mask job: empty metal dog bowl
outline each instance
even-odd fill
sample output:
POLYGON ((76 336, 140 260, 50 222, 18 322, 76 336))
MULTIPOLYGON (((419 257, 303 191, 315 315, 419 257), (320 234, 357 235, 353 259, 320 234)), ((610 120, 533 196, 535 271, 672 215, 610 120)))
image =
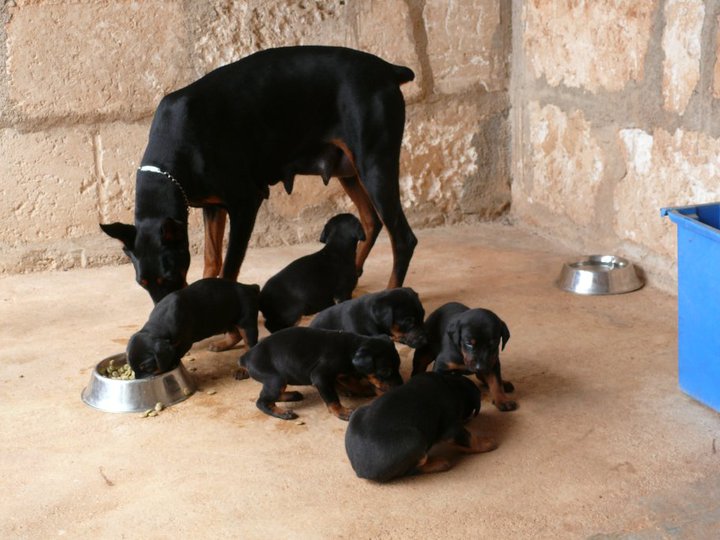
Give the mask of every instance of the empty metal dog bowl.
POLYGON ((643 282, 637 274, 635 267, 626 259, 610 255, 591 255, 582 260, 564 264, 557 283, 561 289, 578 294, 589 295, 601 295, 625 293, 639 289, 643 286, 643 282))
POLYGON ((104 370, 112 360, 117 366, 126 363, 126 353, 121 353, 109 357, 101 361, 93 370, 88 386, 83 390, 81 395, 83 402, 92 407, 107 412, 139 412, 151 409, 160 401, 165 408, 186 399, 193 394, 196 388, 194 381, 181 362, 173 371, 149 378, 130 380, 111 379, 100 374, 100 370, 104 370))

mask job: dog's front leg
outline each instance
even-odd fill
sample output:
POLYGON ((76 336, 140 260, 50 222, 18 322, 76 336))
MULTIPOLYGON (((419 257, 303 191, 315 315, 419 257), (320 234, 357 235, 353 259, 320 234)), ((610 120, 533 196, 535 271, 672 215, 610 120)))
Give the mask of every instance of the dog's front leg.
POLYGON ((204 253, 204 267, 203 278, 216 278, 220 276, 223 260, 222 249, 224 233, 227 215, 227 211, 223 208, 218 206, 203 207, 203 214, 205 238, 204 253))
POLYGON ((238 206, 232 209, 228 209, 228 213, 230 224, 228 244, 221 277, 229 280, 236 281, 243 261, 255 222, 258 210, 262 201, 259 197, 257 199, 238 206))

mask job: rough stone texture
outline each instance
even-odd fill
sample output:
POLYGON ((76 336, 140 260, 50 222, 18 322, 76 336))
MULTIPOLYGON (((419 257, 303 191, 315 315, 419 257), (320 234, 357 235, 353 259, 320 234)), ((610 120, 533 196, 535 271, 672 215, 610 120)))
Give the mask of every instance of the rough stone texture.
MULTIPOLYGON (((359 2, 339 0, 211 0, 202 3, 185 0, 112 1, 106 0, 19 0, 0 4, 0 120, 4 164, 0 186, 6 196, 0 224, 0 273, 113 263, 124 259, 117 242, 100 233, 97 222, 133 222, 135 170, 144 150, 152 114, 162 96, 217 67, 267 47, 306 44, 340 45, 363 49, 414 70, 417 79, 401 87, 408 103, 406 124, 409 135, 402 152, 402 199, 410 221, 416 226, 497 217, 509 207, 507 138, 508 78, 507 61, 510 51, 509 7, 499 0, 464 0, 458 3, 370 0, 359 2), (52 190, 36 188, 46 168, 63 187, 52 190), (31 200, 15 186, 31 186, 31 200), (28 225, 30 207, 36 220, 28 225), (40 222, 52 218, 49 227, 40 222)), ((280 245, 315 239, 327 219, 338 212, 356 211, 336 180, 327 188, 316 178, 299 178, 291 198, 277 185, 259 213, 251 245, 280 245)), ((202 210, 191 209, 189 233, 193 253, 203 251, 202 210)))
POLYGON ((539 203, 549 208, 552 212, 565 214, 576 223, 580 225, 590 224, 594 217, 595 201, 599 185, 603 177, 605 156, 592 134, 591 127, 584 117, 582 111, 577 110, 567 113, 552 104, 542 107, 536 102, 531 102, 528 107, 531 151, 532 177, 532 188, 529 194, 530 201, 539 203))
POLYGON ((72 238, 97 231, 98 213, 96 203, 96 186, 93 173, 93 143, 91 134, 87 130, 58 128, 52 130, 26 134, 10 129, 0 130, 0 214, 3 225, 0 229, 0 246, 9 247, 52 239, 72 238))
POLYGON ((537 78, 544 77, 551 86, 563 85, 574 88, 583 88, 592 92, 603 90, 617 91, 623 89, 628 82, 642 80, 644 73, 644 62, 649 40, 653 13, 657 4, 656 0, 609 0, 601 2, 558 2, 554 0, 531 0, 523 3, 523 24, 516 27, 521 33, 527 65, 537 78))
POLYGON ((469 177, 464 185, 460 206, 463 213, 476 215, 486 218, 494 218, 507 210, 511 203, 510 146, 511 133, 506 111, 491 116, 481 122, 478 133, 473 140, 473 144, 478 153, 477 162, 477 172, 469 177))
POLYGON ((135 124, 115 123, 103 127, 94 137, 95 165, 98 199, 99 215, 102 222, 117 221, 132 222, 134 214, 135 184, 136 171, 138 167, 147 142, 149 123, 144 122, 135 124))
POLYGON ((181 2, 151 0, 146 2, 109 2, 23 3, 9 9, 11 16, 6 26, 9 97, 16 114, 25 119, 63 117, 69 115, 89 116, 106 115, 133 117, 149 114, 163 95, 189 81, 186 35, 181 2))
POLYGON ((621 238, 642 244, 659 253, 675 257, 675 227, 668 219, 659 217, 659 208, 667 206, 679 206, 720 201, 720 187, 716 181, 720 172, 720 139, 711 138, 704 134, 677 130, 672 134, 660 128, 651 134, 639 129, 627 129, 619 131, 628 173, 617 185, 615 192, 615 231, 621 238))
POLYGON ((478 86, 487 91, 498 91, 507 89, 508 52, 499 36, 503 35, 500 26, 500 3, 493 0, 478 1, 472 0, 429 0, 425 3, 423 14, 428 36, 428 54, 437 91, 447 93, 461 92, 478 86))
POLYGON ((408 118, 402 149, 400 179, 403 207, 412 216, 411 222, 424 225, 435 225, 452 221, 460 218, 454 211, 462 197, 465 182, 478 172, 478 152, 474 145, 479 113, 475 106, 464 104, 444 104, 432 107, 415 107, 408 118))
POLYGON ((601 251, 627 256, 639 263, 651 283, 670 291, 675 291, 675 225, 659 216, 660 207, 720 201, 717 184, 720 131, 720 71, 716 53, 720 51, 718 3, 693 0, 562 2, 534 0, 513 3, 513 58, 511 90, 513 129, 513 215, 518 223, 531 224, 536 231, 558 239, 581 254, 601 251), (563 127, 577 121, 575 133, 563 127))
POLYGON ((358 4, 357 35, 357 47, 377 55, 392 63, 404 65, 411 68, 415 73, 415 80, 402 86, 403 92, 407 98, 414 98, 420 95, 420 89, 422 85, 422 71, 413 39, 412 21, 407 3, 402 0, 367 0, 358 4))
POLYGON ((215 68, 239 59, 253 52, 270 47, 297 45, 326 45, 349 46, 353 31, 348 23, 347 4, 336 0, 311 0, 300 2, 288 2, 284 0, 263 1, 231 0, 215 0, 194 4, 191 19, 195 36, 193 60, 197 74, 201 75, 215 68))
POLYGON ((718 16, 715 21, 716 23, 715 42, 716 46, 715 55, 715 61, 713 75, 713 98, 720 98, 720 16, 718 16))
POLYGON ((665 109, 682 114, 685 110, 700 77, 701 35, 705 10, 703 0, 667 0, 664 10, 666 24, 662 44, 665 59, 663 63, 663 96, 665 109))

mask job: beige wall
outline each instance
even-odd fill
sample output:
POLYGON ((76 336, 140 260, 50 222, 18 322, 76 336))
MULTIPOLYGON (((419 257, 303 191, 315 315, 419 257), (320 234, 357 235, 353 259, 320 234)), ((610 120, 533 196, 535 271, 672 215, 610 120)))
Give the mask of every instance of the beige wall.
POLYGON ((620 253, 628 256, 645 268, 651 281, 668 290, 675 289, 675 225, 658 215, 661 207, 720 201, 720 70, 717 59, 720 6, 718 0, 605 0, 594 2, 541 0, 523 1, 513 1, 512 121, 513 125, 513 213, 518 221, 561 240, 580 252, 620 253))
MULTIPOLYGON (((262 48, 295 44, 334 44, 363 49, 414 69, 417 80, 403 88, 409 105, 401 165, 402 200, 411 223, 418 227, 496 217, 508 209, 510 202, 509 66, 511 39, 511 3, 498 0, 209 0, 93 0, 10 0, 0 10, 0 273, 103 264, 124 260, 118 243, 99 233, 98 222, 133 220, 134 172, 142 155, 152 114, 161 96, 220 66, 262 48)), ((255 245, 291 243, 317 237, 324 221, 335 213, 353 208, 335 181, 326 189, 318 178, 300 178, 291 198, 277 185, 261 211, 253 239, 255 245)), ((195 210, 191 219, 194 247, 200 247, 200 211, 195 210)))

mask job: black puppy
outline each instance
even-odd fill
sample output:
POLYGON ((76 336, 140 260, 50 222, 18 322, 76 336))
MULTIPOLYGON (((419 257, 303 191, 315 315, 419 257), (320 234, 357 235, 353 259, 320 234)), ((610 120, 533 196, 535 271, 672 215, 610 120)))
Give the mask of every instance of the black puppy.
POLYGON ((164 97, 157 107, 149 133, 149 139, 136 176, 135 225, 116 223, 100 225, 106 234, 121 241, 134 266, 138 283, 158 302, 165 295, 184 286, 190 261, 187 220, 189 207, 203 207, 205 231, 205 276, 236 280, 262 201, 269 196, 269 186, 282 182, 290 194, 296 174, 320 175, 325 184, 335 175, 357 208, 367 237, 358 250, 356 266, 359 273, 384 223, 392 240, 393 266, 388 287, 402 286, 417 241, 404 215, 399 194, 399 160, 405 120, 405 102, 399 86, 415 78, 410 68, 391 64, 371 54, 341 47, 299 46, 263 50, 213 71, 193 83, 164 97), (222 258, 223 234, 227 216, 230 227, 224 266, 222 258))
POLYGON ((302 401, 303 397, 298 391, 286 392, 287 385, 312 385, 316 387, 330 412, 341 419, 347 420, 353 410, 341 406, 335 387, 337 376, 357 374, 368 378, 379 393, 385 392, 391 387, 401 385, 402 379, 398 371, 400 360, 393 343, 387 338, 372 338, 349 333, 296 327, 279 331, 266 338, 240 358, 236 379, 243 379, 249 376, 264 384, 256 404, 259 409, 269 415, 286 420, 298 418, 294 412, 277 408, 276 402, 302 401))
POLYGON ((517 403, 509 399, 504 393, 514 391, 513 384, 502 380, 499 353, 500 346, 504 349, 510 335, 507 325, 493 312, 485 309, 472 309, 460 303, 450 302, 440 307, 429 316, 425 324, 428 340, 426 345, 416 350, 413 360, 413 375, 426 371, 428 365, 434 361, 434 371, 441 373, 455 371, 465 374, 474 373, 480 381, 488 386, 494 403, 500 411, 509 411, 517 409, 517 403))
POLYGON ((410 288, 397 288, 364 295, 360 297, 339 303, 320 312, 310 323, 309 327, 345 331, 367 336, 389 335, 394 341, 416 348, 424 345, 427 341, 423 325, 424 309, 416 292, 410 288))
POLYGON ((138 379, 169 371, 177 367, 182 357, 196 341, 227 331, 231 338, 211 345, 209 349, 217 351, 224 350, 243 338, 249 348, 258 342, 258 299, 260 289, 258 285, 245 285, 215 278, 207 278, 198 281, 181 290, 167 295, 155 306, 143 328, 130 338, 127 348, 128 362, 138 379))
POLYGON ((260 310, 265 318, 265 325, 271 333, 295 325, 302 315, 314 314, 338 302, 350 299, 358 280, 355 262, 358 241, 365 240, 365 235, 359 220, 351 214, 339 214, 328 220, 318 240, 326 245, 318 252, 297 259, 268 280, 260 293, 260 310))
POLYGON ((451 466, 448 460, 438 457, 428 458, 428 451, 436 442, 449 441, 462 451, 475 453, 491 451, 497 447, 491 439, 478 437, 463 427, 464 423, 480 411, 480 392, 473 382, 461 376, 433 373, 424 373, 411 378, 406 384, 378 398, 368 405, 359 408, 352 414, 345 437, 345 447, 352 466, 359 477, 381 482, 412 473, 446 472, 451 466))

